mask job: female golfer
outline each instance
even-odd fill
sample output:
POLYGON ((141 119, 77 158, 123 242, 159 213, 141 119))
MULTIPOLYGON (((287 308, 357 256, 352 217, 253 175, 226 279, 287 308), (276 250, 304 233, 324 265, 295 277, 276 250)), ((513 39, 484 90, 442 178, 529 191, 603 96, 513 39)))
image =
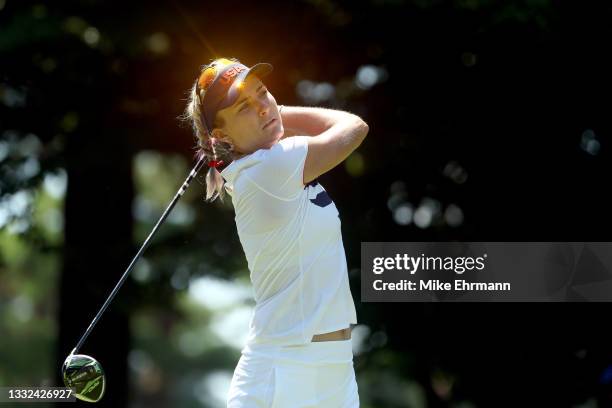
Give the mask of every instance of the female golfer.
POLYGON ((261 63, 249 68, 235 60, 220 58, 205 66, 193 87, 186 112, 198 139, 199 153, 207 157, 209 168, 207 175, 207 199, 212 200, 227 193, 231 196, 238 234, 248 262, 256 305, 250 324, 249 336, 233 376, 227 402, 229 408, 277 407, 284 408, 316 407, 351 408, 360 406, 354 371, 351 341, 351 324, 356 324, 356 313, 349 285, 338 211, 325 190, 317 181, 317 177, 335 167, 360 145, 368 132, 368 125, 354 114, 321 108, 279 107, 261 79, 272 70, 272 65, 261 63))

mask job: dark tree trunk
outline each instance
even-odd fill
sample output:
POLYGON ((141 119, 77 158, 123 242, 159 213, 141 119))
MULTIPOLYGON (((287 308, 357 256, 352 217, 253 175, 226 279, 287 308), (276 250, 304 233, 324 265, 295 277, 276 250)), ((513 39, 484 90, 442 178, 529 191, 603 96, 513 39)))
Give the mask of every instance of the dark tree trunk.
MULTIPOLYGON (((64 262, 60 287, 59 322, 59 335, 57 361, 58 377, 62 362, 74 347, 118 281, 135 252, 132 245, 132 221, 131 207, 133 192, 131 169, 132 151, 127 140, 111 130, 92 126, 90 130, 71 135, 68 140, 66 154, 68 185, 65 209, 65 237, 64 262)), ((106 393, 97 406, 118 408, 128 406, 128 378, 127 355, 129 348, 128 315, 121 299, 129 290, 129 278, 89 336, 79 353, 91 355, 100 362, 106 374, 107 384, 106 393)), ((77 406, 91 406, 87 402, 78 402, 77 406)))

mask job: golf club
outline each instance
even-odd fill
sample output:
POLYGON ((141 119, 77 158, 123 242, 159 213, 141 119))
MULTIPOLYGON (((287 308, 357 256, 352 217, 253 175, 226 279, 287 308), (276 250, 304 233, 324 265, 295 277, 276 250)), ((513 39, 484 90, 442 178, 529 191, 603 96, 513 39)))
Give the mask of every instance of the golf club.
POLYGON ((87 355, 77 354, 86 339, 122 285, 133 268, 136 262, 148 246, 151 239, 159 227, 165 220, 175 205, 182 196, 207 159, 202 155, 177 193, 160 218, 118 282, 93 320, 75 347, 71 352, 63 363, 61 373, 65 386, 76 389, 76 397, 81 400, 89 402, 97 402, 103 397, 106 384, 104 372, 100 363, 92 357, 87 355))

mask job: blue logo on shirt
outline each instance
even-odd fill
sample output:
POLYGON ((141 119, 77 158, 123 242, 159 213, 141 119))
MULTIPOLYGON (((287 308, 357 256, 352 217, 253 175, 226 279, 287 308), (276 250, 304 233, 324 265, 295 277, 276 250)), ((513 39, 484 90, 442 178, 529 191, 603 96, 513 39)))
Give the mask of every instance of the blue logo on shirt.
POLYGON ((321 191, 323 192, 318 193, 315 199, 310 199, 311 202, 320 207, 325 207, 330 204, 332 203, 332 201, 326 191, 321 191))
MULTIPOLYGON (((327 206, 333 202, 325 190, 321 191, 321 193, 320 191, 314 199, 310 199, 311 202, 316 205, 323 208, 327 206)), ((317 178, 309 183, 304 187, 305 189, 308 187, 315 187, 319 184, 317 180, 317 178)))

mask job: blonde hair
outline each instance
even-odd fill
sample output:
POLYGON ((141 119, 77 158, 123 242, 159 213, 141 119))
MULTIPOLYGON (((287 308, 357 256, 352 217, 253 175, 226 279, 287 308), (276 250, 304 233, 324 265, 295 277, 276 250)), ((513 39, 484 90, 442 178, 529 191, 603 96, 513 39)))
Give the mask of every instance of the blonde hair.
MULTIPOLYGON (((215 139, 208 131, 206 126, 203 121, 203 114, 200 101, 203 100, 206 91, 199 83, 200 77, 197 78, 189 93, 187 106, 181 119, 191 124, 196 140, 196 154, 197 161, 206 156, 207 161, 222 161, 226 165, 233 161, 233 146, 229 143, 215 139)), ((206 200, 212 203, 218 196, 222 201, 226 190, 230 188, 225 186, 225 181, 216 167, 209 167, 206 176, 206 200)), ((201 73, 211 67, 239 62, 237 59, 231 59, 219 58, 202 67, 201 73)), ((221 127, 224 125, 221 118, 216 118, 214 122, 211 126, 215 128, 221 127)))

